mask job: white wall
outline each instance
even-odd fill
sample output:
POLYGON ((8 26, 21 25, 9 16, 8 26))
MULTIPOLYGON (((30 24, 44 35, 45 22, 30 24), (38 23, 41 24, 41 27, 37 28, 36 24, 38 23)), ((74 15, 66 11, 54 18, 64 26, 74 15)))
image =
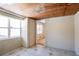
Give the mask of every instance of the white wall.
POLYGON ((0 38, 0 55, 1 55, 10 51, 17 48, 22 47, 22 45, 21 38, 10 38, 12 39, 7 39, 1 40, 0 38))
POLYGON ((22 33, 21 31, 22 35, 21 33, 22 37, 22 42, 23 46, 27 48, 29 44, 27 43, 29 42, 28 37, 28 18, 25 19, 21 21, 23 21, 22 24, 22 33))
POLYGON ((46 46, 50 47, 63 49, 70 50, 74 50, 74 16, 61 16, 63 17, 50 18, 46 19, 45 30, 46 28, 45 32, 45 36, 46 40, 45 38, 46 42, 46 46))
POLYGON ((78 56, 79 54, 79 12, 75 14, 75 51, 78 56))
POLYGON ((34 46, 36 43, 36 39, 35 41, 36 37, 36 21, 32 19, 28 18, 27 17, 24 21, 25 24, 23 26, 22 37, 23 41, 22 39, 23 46, 27 48, 28 47, 34 46))

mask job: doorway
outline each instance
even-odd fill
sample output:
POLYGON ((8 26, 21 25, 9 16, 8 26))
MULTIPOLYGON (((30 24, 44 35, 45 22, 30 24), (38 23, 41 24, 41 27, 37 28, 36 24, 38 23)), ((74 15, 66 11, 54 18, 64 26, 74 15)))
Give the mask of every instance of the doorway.
POLYGON ((37 44, 41 45, 45 45, 45 41, 44 28, 45 20, 37 20, 36 23, 36 45, 39 45, 37 44))

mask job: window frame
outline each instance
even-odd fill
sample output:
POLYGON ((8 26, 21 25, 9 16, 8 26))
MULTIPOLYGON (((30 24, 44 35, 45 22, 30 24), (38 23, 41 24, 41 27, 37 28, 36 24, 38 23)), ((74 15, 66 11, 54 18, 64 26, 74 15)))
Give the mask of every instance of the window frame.
MULTIPOLYGON (((21 23, 23 22, 19 19, 16 20, 20 20, 20 25, 19 23, 20 28, 11 27, 10 21, 11 23, 11 17, 4 16, 6 17, 7 20, 8 18, 8 27, 1 27, 0 28, 6 29, 5 28, 9 29, 8 30, 8 35, 7 33, 8 37, 7 38, 12 38, 11 35, 11 29, 19 29, 20 31, 20 36, 18 37, 21 37, 22 28, 21 23)), ((6 38, 4 36, 3 38, 0 39, 2 39, 6 38)), ((0 15, 3 16, 5 15, 0 15)), ((14 36, 13 38, 15 38, 14 36)), ((15 19, 15 18, 14 17, 14 19, 15 19)))
POLYGON ((37 26, 36 24, 37 28, 36 27, 37 31, 36 34, 40 34, 43 33, 44 28, 43 28, 44 27, 44 23, 40 22, 37 22, 37 26), (43 30, 40 32, 39 30, 41 29, 43 30), (41 27, 40 29, 40 24, 42 27, 42 28, 41 27), (39 29, 38 31, 38 26, 39 28, 39 29))

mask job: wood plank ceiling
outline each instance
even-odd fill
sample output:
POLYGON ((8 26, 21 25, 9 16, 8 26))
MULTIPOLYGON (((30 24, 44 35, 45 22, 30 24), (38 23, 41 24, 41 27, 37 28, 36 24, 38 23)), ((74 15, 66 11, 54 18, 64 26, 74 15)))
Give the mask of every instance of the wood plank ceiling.
POLYGON ((0 4, 0 6, 4 8, 14 12, 25 16, 28 17, 32 18, 36 20, 47 18, 54 17, 64 16, 69 15, 74 15, 78 10, 79 12, 79 3, 17 3, 15 4, 0 4))

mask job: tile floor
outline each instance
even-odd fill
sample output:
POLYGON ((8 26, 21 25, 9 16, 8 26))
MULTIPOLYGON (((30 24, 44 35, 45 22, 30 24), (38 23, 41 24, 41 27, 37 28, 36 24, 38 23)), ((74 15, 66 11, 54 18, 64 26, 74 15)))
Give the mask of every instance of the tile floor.
POLYGON ((14 50, 3 55, 4 56, 75 56, 75 53, 72 51, 68 51, 60 49, 52 48, 47 48, 43 46, 39 45, 37 45, 37 46, 33 48, 29 48, 27 49, 22 47, 14 50))

